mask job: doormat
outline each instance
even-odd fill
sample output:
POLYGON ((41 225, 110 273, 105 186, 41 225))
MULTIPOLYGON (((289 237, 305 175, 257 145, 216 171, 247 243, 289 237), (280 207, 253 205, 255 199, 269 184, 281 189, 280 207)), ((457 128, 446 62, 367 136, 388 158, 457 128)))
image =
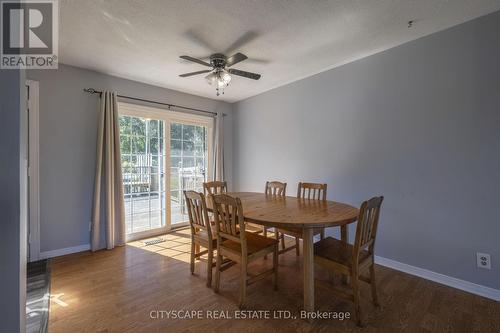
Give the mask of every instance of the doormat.
POLYGON ((157 239, 148 240, 143 242, 146 246, 151 245, 153 245, 164 242, 167 240, 160 238, 155 238, 157 239))

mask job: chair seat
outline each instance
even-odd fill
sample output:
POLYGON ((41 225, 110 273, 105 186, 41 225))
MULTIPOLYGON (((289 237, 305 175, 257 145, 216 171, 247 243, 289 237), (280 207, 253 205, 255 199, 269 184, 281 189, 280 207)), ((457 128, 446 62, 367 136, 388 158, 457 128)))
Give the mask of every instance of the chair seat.
MULTIPOLYGON (((272 238, 265 237, 251 232, 245 232, 246 236, 247 248, 248 254, 256 253, 278 243, 278 241, 272 238)), ((222 246, 235 252, 241 252, 241 244, 237 242, 230 240, 224 240, 221 245, 222 246)))
POLYGON ((250 223, 246 223, 245 227, 245 231, 247 231, 253 233, 259 233, 263 232, 263 226, 261 225, 250 223))
MULTIPOLYGON (((280 228, 277 230, 281 233, 283 233, 292 236, 303 238, 303 229, 301 228, 287 227, 285 228, 280 228)), ((323 228, 314 228, 313 234, 316 235, 321 234, 321 233, 323 230, 323 228)))
MULTIPOLYGON (((348 267, 352 267, 353 245, 336 239, 331 237, 328 237, 314 244, 314 255, 337 263, 348 267)), ((370 257, 369 252, 365 250, 361 250, 359 258, 359 264, 370 257)))
MULTIPOLYGON (((208 234, 206 230, 199 230, 194 234, 194 238, 197 239, 199 239, 205 241, 207 244, 209 240, 208 234)), ((212 243, 214 247, 216 247, 217 241, 216 237, 213 237, 212 239, 212 243)))

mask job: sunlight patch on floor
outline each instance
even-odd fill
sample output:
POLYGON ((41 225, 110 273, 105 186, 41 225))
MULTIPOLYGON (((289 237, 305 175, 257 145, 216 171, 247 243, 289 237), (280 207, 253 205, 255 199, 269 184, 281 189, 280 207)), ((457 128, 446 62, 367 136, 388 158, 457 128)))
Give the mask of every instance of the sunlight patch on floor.
POLYGON ((128 246, 139 248, 142 250, 158 254, 188 263, 190 262, 191 240, 190 229, 186 228, 178 230, 166 234, 154 237, 135 241, 127 243, 128 246), (160 238, 166 241, 159 243, 150 245, 146 245, 145 242, 156 239, 160 238))

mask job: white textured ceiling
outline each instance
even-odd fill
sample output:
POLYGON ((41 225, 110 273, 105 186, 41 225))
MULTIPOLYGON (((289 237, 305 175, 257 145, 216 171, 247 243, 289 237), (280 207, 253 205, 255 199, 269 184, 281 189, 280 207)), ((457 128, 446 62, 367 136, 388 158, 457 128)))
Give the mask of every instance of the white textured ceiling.
POLYGON ((500 0, 264 0, 60 0, 60 62, 151 84, 211 98, 234 102, 386 49, 500 9, 500 0), (206 69, 203 66, 178 59, 181 54, 205 59, 214 52, 232 54, 239 51, 251 58, 233 67, 262 74, 259 82, 235 76, 223 96, 216 97, 214 88, 206 83, 203 75, 186 78, 177 77, 182 73, 206 69), (409 30, 406 23, 410 20, 415 20, 414 26, 409 30))

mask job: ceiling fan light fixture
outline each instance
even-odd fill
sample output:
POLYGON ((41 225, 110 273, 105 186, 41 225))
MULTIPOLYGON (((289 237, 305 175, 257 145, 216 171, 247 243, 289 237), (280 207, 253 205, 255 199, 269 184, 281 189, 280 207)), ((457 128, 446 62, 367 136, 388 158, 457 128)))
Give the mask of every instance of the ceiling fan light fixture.
POLYGON ((231 76, 227 70, 222 70, 220 76, 220 78, 225 85, 227 85, 229 84, 231 80, 231 76))
POLYGON ((213 72, 212 72, 209 74, 204 78, 208 81, 206 82, 210 85, 212 85, 216 82, 217 78, 216 80, 216 74, 213 72))
POLYGON ((228 71, 227 71, 223 69, 219 69, 209 74, 204 78, 207 80, 208 85, 214 85, 216 86, 217 96, 221 95, 220 94, 220 93, 224 94, 224 88, 228 86, 231 80, 231 76, 228 71))

